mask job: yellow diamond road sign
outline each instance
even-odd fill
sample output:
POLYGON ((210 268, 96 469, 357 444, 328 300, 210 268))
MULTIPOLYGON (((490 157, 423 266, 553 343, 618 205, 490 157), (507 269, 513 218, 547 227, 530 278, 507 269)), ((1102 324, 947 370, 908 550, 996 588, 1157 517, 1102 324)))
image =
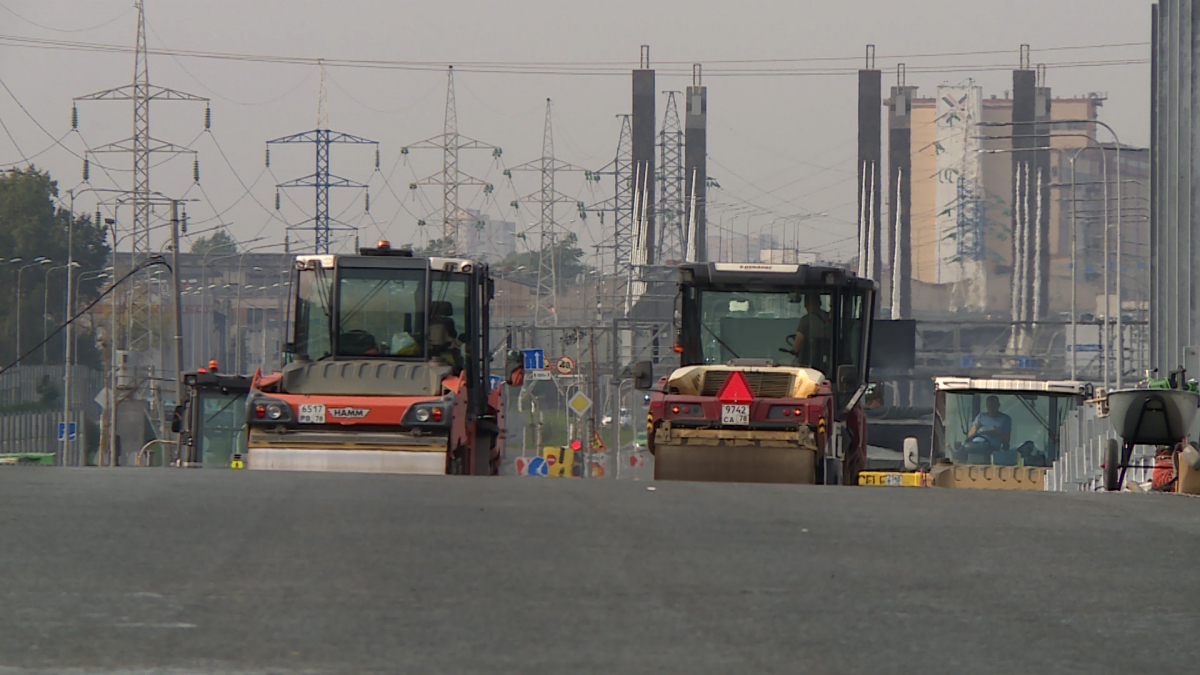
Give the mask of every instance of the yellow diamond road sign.
POLYGON ((591 399, 581 393, 578 393, 568 401, 568 405, 580 418, 589 411, 592 404, 591 399))

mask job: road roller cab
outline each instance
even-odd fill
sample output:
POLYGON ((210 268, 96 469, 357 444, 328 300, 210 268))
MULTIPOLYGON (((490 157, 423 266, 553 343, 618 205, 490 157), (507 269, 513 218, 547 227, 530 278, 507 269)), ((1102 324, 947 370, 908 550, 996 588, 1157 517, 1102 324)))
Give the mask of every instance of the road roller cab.
POLYGON ((635 386, 649 390, 648 448, 655 455, 655 479, 747 482, 855 484, 866 457, 865 421, 860 402, 869 378, 868 350, 875 296, 875 284, 840 269, 787 264, 696 263, 680 266, 679 327, 676 348, 681 357, 681 367, 655 382, 648 363, 635 364, 635 386))

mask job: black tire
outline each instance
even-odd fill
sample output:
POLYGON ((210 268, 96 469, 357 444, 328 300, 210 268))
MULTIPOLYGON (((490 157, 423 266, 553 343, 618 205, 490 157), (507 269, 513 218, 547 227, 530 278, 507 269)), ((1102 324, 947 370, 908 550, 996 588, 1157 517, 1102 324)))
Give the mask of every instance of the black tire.
POLYGON ((1109 439, 1105 441, 1104 458, 1104 486, 1106 491, 1119 491, 1121 487, 1119 481, 1121 458, 1121 443, 1116 439, 1109 439))

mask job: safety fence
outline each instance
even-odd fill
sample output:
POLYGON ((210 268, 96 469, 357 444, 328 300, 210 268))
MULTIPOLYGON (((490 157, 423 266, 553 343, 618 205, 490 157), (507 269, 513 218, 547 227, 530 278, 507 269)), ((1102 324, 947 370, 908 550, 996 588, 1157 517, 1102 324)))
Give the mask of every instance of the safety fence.
MULTIPOLYGON (((1103 491, 1104 485, 1105 444, 1110 439, 1115 439, 1118 443, 1122 441, 1113 429, 1107 417, 1100 417, 1097 405, 1089 403, 1081 406, 1067 415, 1060 429, 1060 456, 1046 475, 1046 491, 1103 491)), ((1126 477, 1126 483, 1131 481, 1141 483, 1151 479, 1155 448, 1151 446, 1135 446, 1126 477)))
MULTIPOLYGON (((49 453, 62 457, 63 442, 58 439, 59 427, 63 420, 63 414, 59 412, 45 412, 43 413, 13 413, 0 416, 0 455, 39 453, 49 453)), ((71 413, 71 420, 74 425, 75 437, 67 442, 67 465, 74 464, 85 447, 85 415, 81 411, 71 413)))
MULTIPOLYGON (((12 367, 0 374, 0 408, 38 401, 47 387, 60 396, 64 385, 64 367, 60 365, 54 366, 22 366, 12 367)), ((94 399, 105 386, 105 377, 102 372, 83 366, 72 366, 71 408, 98 415, 99 405, 94 399)))

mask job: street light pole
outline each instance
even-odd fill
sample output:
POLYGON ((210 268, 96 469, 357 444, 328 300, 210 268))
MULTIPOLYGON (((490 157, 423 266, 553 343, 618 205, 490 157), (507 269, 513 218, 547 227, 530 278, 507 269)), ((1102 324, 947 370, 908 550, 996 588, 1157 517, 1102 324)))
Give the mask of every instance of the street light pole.
POLYGON ((21 328, 20 324, 21 316, 21 293, 22 273, 26 268, 49 264, 53 262, 47 258, 39 256, 32 262, 20 267, 17 274, 18 282, 16 292, 16 352, 14 361, 14 365, 18 365, 22 356, 20 343, 21 339, 21 328))
POLYGON ((75 215, 74 207, 75 197, 75 189, 69 190, 70 201, 68 225, 68 239, 67 252, 65 306, 64 316, 65 328, 63 403, 63 422, 64 426, 61 462, 65 466, 69 458, 69 454, 71 438, 70 429, 71 362, 73 326, 72 315, 72 269, 75 264, 73 260, 73 235, 75 215))

